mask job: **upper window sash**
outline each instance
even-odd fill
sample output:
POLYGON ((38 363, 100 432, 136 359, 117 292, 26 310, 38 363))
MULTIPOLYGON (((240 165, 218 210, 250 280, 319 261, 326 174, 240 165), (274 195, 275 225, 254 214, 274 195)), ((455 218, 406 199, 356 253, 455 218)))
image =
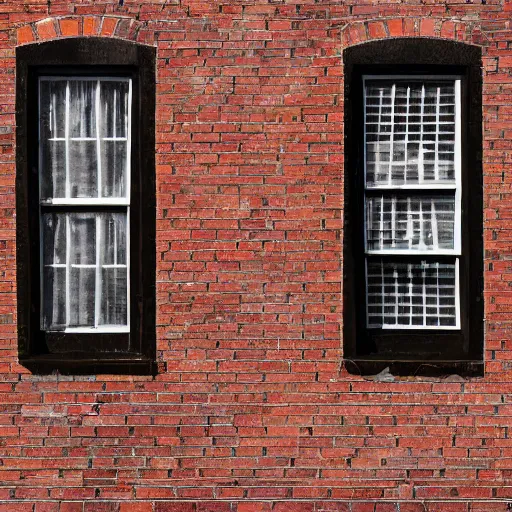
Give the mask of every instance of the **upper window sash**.
POLYGON ((45 134, 39 121, 39 196, 41 205, 56 206, 82 206, 86 205, 125 206, 130 205, 131 128, 132 80, 128 77, 84 76, 49 76, 41 75, 38 81, 39 104, 41 109, 44 94, 43 87, 51 88, 51 83, 62 82, 65 86, 65 90, 60 92, 60 96, 55 95, 48 105, 48 111, 39 114, 48 116, 48 128, 45 134), (91 158, 96 159, 94 169, 96 176, 90 183, 92 192, 71 190, 71 168, 70 156, 73 146, 91 145, 91 158), (84 103, 78 106, 78 111, 71 112, 71 84, 90 84, 88 90, 94 94, 93 107, 84 103), (61 158, 65 161, 60 163, 62 176, 55 178, 52 173, 44 172, 45 166, 44 159, 49 157, 50 147, 53 143, 55 147, 62 146, 63 152, 54 158, 61 158), (109 162, 102 161, 102 156, 106 158, 107 150, 105 144, 111 145, 115 153, 115 145, 124 146, 122 153, 124 160, 122 167, 117 169, 109 168, 109 162), (122 83, 126 84, 125 105, 116 105, 116 101, 121 102, 122 98, 114 90, 108 91, 108 82, 122 83), (75 131, 71 125, 73 115, 88 115, 89 126, 75 131), (102 111, 102 99, 105 104, 110 99, 112 112, 102 111), (107 172, 111 173, 112 183, 109 190, 107 179, 107 172), (116 173, 122 173, 121 180, 116 184, 116 173), (55 186, 60 177, 62 183, 57 191, 55 186), (120 113, 120 119, 115 118, 117 108, 120 113), (52 187, 48 180, 55 182, 52 187), (108 98, 108 94, 112 94, 112 98, 108 98))
MULTIPOLYGON (((366 254, 387 255, 461 255, 461 205, 462 193, 461 168, 461 77, 457 75, 363 75, 364 117, 364 201, 365 205, 364 226, 364 248, 366 254), (382 243, 380 248, 368 243, 368 205, 378 197, 390 199, 398 194, 413 196, 425 203, 428 198, 437 204, 440 197, 453 197, 453 247, 428 248, 420 243, 415 246, 403 247, 386 247, 382 243), (429 140, 427 145, 434 146, 433 179, 425 179, 425 169, 422 157, 426 153, 424 136, 425 96, 425 85, 449 83, 453 88, 453 103, 447 101, 443 104, 439 87, 436 98, 430 98, 429 103, 435 105, 434 111, 427 114, 434 119, 427 122, 436 129, 427 133, 435 135, 434 141, 429 140), (454 179, 443 179, 439 174, 439 155, 441 116, 441 108, 448 110, 453 106, 453 123, 447 122, 447 126, 453 124, 453 141, 446 141, 446 145, 453 143, 453 159, 454 179), (398 114, 405 120, 405 133, 401 133, 403 140, 398 143, 402 145, 404 160, 397 162, 403 166, 403 179, 392 182, 392 166, 398 164, 393 159, 397 141, 394 140, 395 118, 395 103, 397 86, 407 87, 405 111, 398 114), (372 176, 369 171, 368 148, 371 135, 379 140, 381 132, 388 141, 389 160, 383 162, 383 168, 387 167, 387 180, 367 179, 372 176), (416 163, 418 176, 408 183, 406 171, 410 124, 414 124, 420 131, 413 143, 419 147, 416 163), (385 99, 382 87, 379 97, 368 95, 368 86, 385 82, 390 91, 385 99), (410 109, 415 100, 418 111, 411 114, 410 109), (411 88, 416 85, 415 99, 412 99, 411 88), (409 117, 416 117, 415 123, 409 123, 409 117), (374 107, 369 107, 368 99, 373 100, 374 107), (368 128, 370 124, 376 125, 370 133, 368 128), (421 96, 418 97, 418 87, 421 87, 421 96), (381 131, 382 125, 387 129, 381 131), (386 122, 382 123, 383 117, 386 122)), ((374 178, 380 170, 376 161, 373 166, 374 178)), ((375 159, 379 157, 380 148, 376 148, 375 159)), ((429 209, 435 212, 435 203, 429 209)))

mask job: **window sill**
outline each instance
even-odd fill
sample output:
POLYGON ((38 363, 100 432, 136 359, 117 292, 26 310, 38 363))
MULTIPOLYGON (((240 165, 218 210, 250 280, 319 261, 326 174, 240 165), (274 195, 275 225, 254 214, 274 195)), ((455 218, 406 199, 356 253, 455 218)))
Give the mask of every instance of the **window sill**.
POLYGON ((35 374, 50 374, 54 373, 64 375, 80 375, 103 374, 132 375, 155 375, 156 364, 148 358, 138 354, 126 354, 106 353, 99 357, 94 357, 89 354, 79 353, 66 353, 64 354, 45 354, 20 357, 19 363, 35 374))
POLYGON ((345 367, 350 374, 362 376, 375 375, 388 367, 391 374, 395 376, 410 376, 441 377, 455 374, 465 377, 480 377, 484 375, 484 362, 480 360, 394 360, 368 356, 360 358, 347 358, 343 360, 345 367))

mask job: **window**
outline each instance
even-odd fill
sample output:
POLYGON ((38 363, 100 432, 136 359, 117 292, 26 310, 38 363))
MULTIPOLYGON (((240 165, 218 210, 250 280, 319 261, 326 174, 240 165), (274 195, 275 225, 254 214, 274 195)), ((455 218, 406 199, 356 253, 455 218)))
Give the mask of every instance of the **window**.
POLYGON ((18 77, 17 101, 20 108, 18 115, 18 274, 20 330, 20 362, 39 371, 147 373, 154 368, 154 215, 154 49, 130 43, 90 38, 61 41, 19 48, 17 53, 18 77), (68 62, 56 66, 52 60, 61 51, 68 62))
POLYGON ((344 320, 345 358, 353 360, 354 371, 376 372, 384 365, 391 365, 396 373, 426 373, 451 371, 480 373, 482 369, 483 320, 482 309, 482 260, 481 83, 479 49, 465 45, 435 40, 403 39, 366 44, 346 50, 345 61, 347 75, 346 98, 347 158, 346 162, 345 295, 344 320), (441 53, 443 57, 436 64, 430 62, 441 53))

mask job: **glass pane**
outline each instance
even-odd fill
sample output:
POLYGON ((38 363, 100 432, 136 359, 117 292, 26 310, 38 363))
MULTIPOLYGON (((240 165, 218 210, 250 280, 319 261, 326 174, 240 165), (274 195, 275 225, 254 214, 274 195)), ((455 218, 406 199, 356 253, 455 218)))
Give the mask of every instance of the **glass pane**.
POLYGON ((62 264, 66 265, 66 217, 62 214, 52 214, 48 213, 43 215, 42 221, 43 233, 42 239, 43 249, 43 265, 62 264))
POLYGON ((127 268, 102 268, 102 286, 101 309, 99 325, 127 325, 127 268))
POLYGON ((456 296, 456 263, 425 262, 411 263, 395 263, 383 260, 376 260, 367 262, 367 303, 368 327, 375 328, 413 328, 436 327, 455 327, 457 323, 456 296))
POLYGON ((434 183, 455 183, 455 81, 438 81, 434 82, 378 80, 366 82, 365 124, 366 134, 366 186, 434 183))
POLYGON ((71 327, 82 326, 94 326, 95 299, 96 289, 96 215, 91 213, 74 213, 68 214, 70 239, 69 244, 69 260, 70 264, 69 273, 70 277, 69 302, 70 306, 69 321, 71 327))
POLYGON ((42 140, 46 140, 52 138, 65 138, 65 133, 66 92, 66 80, 46 80, 42 79, 40 83, 40 132, 42 140))
POLYGON ((101 235, 100 243, 101 253, 101 265, 126 265, 127 238, 127 215, 118 213, 106 213, 101 215, 101 225, 100 229, 101 235))
POLYGON ((454 249, 455 196, 432 196, 428 197, 415 195, 410 196, 380 195, 366 198, 367 222, 367 249, 372 250, 392 249, 403 250, 427 250, 454 249))
POLYGON ((96 214, 88 213, 69 214, 70 234, 70 265, 94 265, 96 262, 96 214))
POLYGON ((102 179, 101 189, 102 193, 102 197, 126 197, 126 191, 127 161, 127 141, 102 140, 101 145, 102 179))
POLYGON ((84 267, 77 267, 71 266, 69 271, 70 275, 70 287, 69 291, 70 295, 69 299, 70 307, 70 327, 94 327, 95 303, 95 281, 96 271, 95 267, 90 268, 84 267))
POLYGON ((96 137, 96 112, 95 105, 97 82, 96 80, 69 80, 70 95, 69 116, 69 136, 73 138, 96 137))
POLYGON ((101 137, 118 138, 127 137, 128 115, 128 103, 129 81, 101 81, 100 103, 101 137))
POLYGON ((69 141, 69 168, 70 196, 77 198, 88 198, 97 197, 98 193, 97 174, 97 150, 96 141, 69 141))
POLYGON ((127 214, 108 213, 101 216, 101 254, 102 276, 101 309, 99 325, 127 325, 128 308, 127 301, 127 214))
POLYGON ((42 219, 43 275, 43 323, 42 327, 45 329, 59 330, 65 328, 66 318, 65 314, 66 280, 66 223, 64 215, 52 214, 45 214, 42 219))
POLYGON ((40 169, 41 175, 41 199, 61 198, 66 196, 66 144, 64 140, 42 140, 40 169))
POLYGON ((43 272, 43 329, 52 330, 63 330, 66 326, 66 267, 60 267, 45 266, 43 272))
POLYGON ((129 148, 127 139, 128 131, 128 117, 129 81, 101 81, 100 101, 101 139, 101 156, 102 174, 101 197, 125 197, 127 193, 126 181, 128 176, 127 157, 129 148))
POLYGON ((65 163, 65 140, 55 140, 65 138, 66 88, 66 81, 40 80, 40 142, 41 146, 40 163, 41 197, 45 199, 53 197, 63 197, 65 193, 65 182, 66 178, 65 163))

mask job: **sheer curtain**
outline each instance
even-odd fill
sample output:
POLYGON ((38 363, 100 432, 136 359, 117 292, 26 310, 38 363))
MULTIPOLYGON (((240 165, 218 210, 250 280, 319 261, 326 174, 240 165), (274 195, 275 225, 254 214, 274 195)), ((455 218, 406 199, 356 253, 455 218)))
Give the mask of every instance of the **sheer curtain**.
POLYGON ((42 258, 42 328, 46 330, 116 328, 127 326, 129 321, 128 289, 129 285, 129 184, 130 120, 129 109, 131 82, 127 79, 83 78, 63 78, 41 77, 40 82, 40 189, 42 258))

